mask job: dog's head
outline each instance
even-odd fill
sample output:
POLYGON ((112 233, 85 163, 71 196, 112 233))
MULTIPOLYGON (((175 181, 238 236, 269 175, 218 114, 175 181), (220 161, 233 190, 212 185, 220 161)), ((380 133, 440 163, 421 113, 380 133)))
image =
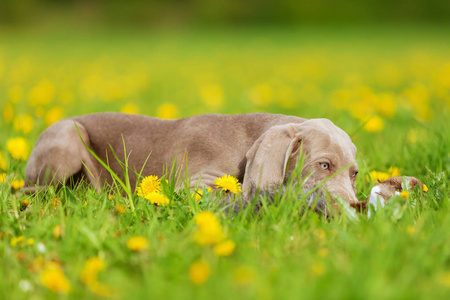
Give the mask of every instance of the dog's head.
POLYGON ((356 148, 347 134, 327 119, 312 119, 299 124, 292 123, 283 125, 273 126, 257 139, 246 154, 247 161, 243 183, 244 194, 257 187, 262 190, 274 189, 285 183, 295 168, 301 151, 305 157, 302 172, 302 178, 307 178, 303 186, 311 188, 326 180, 324 187, 332 197, 337 195, 352 205, 357 202, 355 180, 358 173, 358 167, 355 161, 356 148))

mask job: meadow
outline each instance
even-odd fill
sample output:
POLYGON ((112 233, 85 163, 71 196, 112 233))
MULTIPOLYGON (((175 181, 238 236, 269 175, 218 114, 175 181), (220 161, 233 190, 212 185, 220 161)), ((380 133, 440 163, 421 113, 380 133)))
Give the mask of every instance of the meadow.
POLYGON ((0 257, 0 299, 183 298, 304 299, 447 299, 450 294, 450 209, 448 176, 450 171, 450 128, 448 124, 450 101, 450 27, 412 26, 386 26, 302 28, 262 27, 242 29, 138 30, 73 30, 69 29, 0 31, 0 257), (137 194, 126 197, 120 187, 105 187, 99 194, 86 184, 75 188, 49 189, 32 196, 21 194, 27 158, 40 133, 51 124, 65 117, 103 111, 127 112, 169 119, 204 113, 238 113, 261 112, 279 113, 311 118, 328 118, 350 135, 358 149, 359 175, 357 179, 358 198, 363 202, 378 179, 404 175, 417 177, 428 187, 426 192, 416 188, 404 197, 396 197, 369 219, 366 213, 346 211, 339 217, 327 219, 307 210, 302 213, 302 200, 285 197, 255 213, 250 209, 227 214, 214 198, 225 195, 221 187, 214 191, 177 189, 173 173, 155 181, 169 204, 157 205, 137 194))

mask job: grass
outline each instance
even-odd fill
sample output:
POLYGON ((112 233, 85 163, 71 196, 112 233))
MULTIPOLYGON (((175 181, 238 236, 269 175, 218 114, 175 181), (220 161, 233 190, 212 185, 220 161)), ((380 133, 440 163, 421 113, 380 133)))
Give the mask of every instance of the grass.
POLYGON ((450 129, 447 124, 450 95, 450 46, 447 27, 399 27, 386 33, 386 27, 366 27, 358 29, 326 28, 257 28, 243 31, 217 29, 175 32, 113 32, 100 30, 89 33, 51 30, 43 32, 0 32, 0 102, 3 112, 0 151, 5 159, 6 180, 0 187, 0 299, 100 298, 103 291, 83 282, 80 277, 88 258, 99 257, 105 265, 104 269, 91 271, 115 298, 291 298, 348 299, 411 298, 420 299, 447 298, 450 291, 450 212, 448 188, 450 165, 450 129), (196 203, 188 189, 176 190, 174 171, 167 170, 169 181, 163 192, 172 200, 169 206, 156 206, 135 195, 122 196, 118 188, 103 188, 99 194, 88 185, 57 190, 51 188, 32 197, 21 195, 10 186, 13 179, 23 179, 26 162, 13 157, 17 147, 9 151, 5 145, 12 137, 21 137, 33 146, 41 131, 58 118, 106 110, 134 112, 158 117, 181 117, 208 112, 239 113, 261 111, 296 115, 308 118, 327 117, 349 133, 358 149, 360 172, 357 181, 359 199, 364 201, 374 183, 367 177, 372 170, 387 172, 390 167, 398 167, 402 175, 416 176, 429 187, 429 192, 412 191, 408 199, 396 198, 371 218, 359 214, 357 222, 345 216, 327 220, 310 211, 301 214, 301 202, 288 199, 266 206, 256 214, 249 208, 239 212, 226 214, 215 195, 204 190, 202 200, 196 203), (198 245, 193 238, 198 227, 194 217, 201 211, 213 211, 227 235, 237 246, 231 256, 218 257, 211 246, 198 245), (66 278, 72 287, 68 293, 56 293, 44 285, 41 276, 51 261, 57 262, 64 275, 54 272, 54 282, 66 278), (211 271, 205 283, 194 285, 189 276, 190 267, 198 260, 206 262, 211 271), (141 235, 148 241, 149 247, 139 252, 128 249, 127 240, 141 235), (134 206, 134 213, 129 202, 131 196, 134 206))

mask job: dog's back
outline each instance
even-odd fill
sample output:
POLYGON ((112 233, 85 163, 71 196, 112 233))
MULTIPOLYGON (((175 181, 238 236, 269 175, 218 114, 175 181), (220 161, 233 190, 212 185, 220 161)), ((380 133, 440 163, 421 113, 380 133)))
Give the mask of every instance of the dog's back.
MULTIPOLYGON (((195 116, 177 120, 163 120, 144 116, 115 113, 99 113, 70 118, 59 122, 48 128, 39 139, 28 162, 26 176, 34 185, 40 177, 34 174, 48 168, 54 176, 57 170, 64 170, 57 176, 67 179, 68 175, 72 175, 79 171, 73 165, 67 166, 63 165, 70 158, 65 156, 60 144, 62 140, 67 153, 73 159, 83 160, 84 168, 91 167, 83 173, 92 173, 91 184, 94 177, 98 177, 96 185, 100 186, 104 180, 112 184, 111 176, 87 151, 79 150, 82 145, 78 133, 75 129, 75 123, 81 132, 86 143, 104 162, 108 162, 112 170, 121 177, 123 173, 120 165, 113 156, 110 147, 112 147, 119 158, 124 161, 124 145, 126 148, 129 166, 133 170, 139 172, 150 153, 150 157, 145 167, 143 175, 162 175, 165 163, 171 165, 174 160, 181 166, 184 157, 187 158, 188 170, 190 174, 199 176, 205 169, 214 170, 214 175, 232 174, 237 175, 240 163, 244 160, 246 153, 256 139, 270 127, 281 124, 294 123, 300 123, 306 120, 292 116, 259 113, 236 115, 209 114, 195 116), (55 156, 51 159, 36 159, 43 156, 55 156), (57 153, 52 145, 59 144, 57 153), (76 152, 83 152, 77 157, 76 152), (74 154, 74 145, 77 149, 74 154), (38 145, 44 144, 45 148, 38 145)), ((135 176, 131 176, 131 182, 133 187, 136 180, 135 176)), ((58 182, 63 178, 55 178, 58 182)), ((88 179, 90 174, 85 174, 88 179)))

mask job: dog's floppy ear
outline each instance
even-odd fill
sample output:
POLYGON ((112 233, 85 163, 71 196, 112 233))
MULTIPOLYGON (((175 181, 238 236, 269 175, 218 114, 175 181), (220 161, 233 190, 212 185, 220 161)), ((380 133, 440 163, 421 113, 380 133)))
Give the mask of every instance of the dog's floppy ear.
POLYGON ((287 163, 294 152, 300 148, 301 142, 301 138, 299 132, 299 124, 293 124, 278 125, 272 127, 256 140, 252 146, 248 151, 246 155, 247 161, 243 183, 243 192, 248 195, 250 189, 257 188, 265 189, 266 187, 278 186, 283 183, 286 172, 287 163))

